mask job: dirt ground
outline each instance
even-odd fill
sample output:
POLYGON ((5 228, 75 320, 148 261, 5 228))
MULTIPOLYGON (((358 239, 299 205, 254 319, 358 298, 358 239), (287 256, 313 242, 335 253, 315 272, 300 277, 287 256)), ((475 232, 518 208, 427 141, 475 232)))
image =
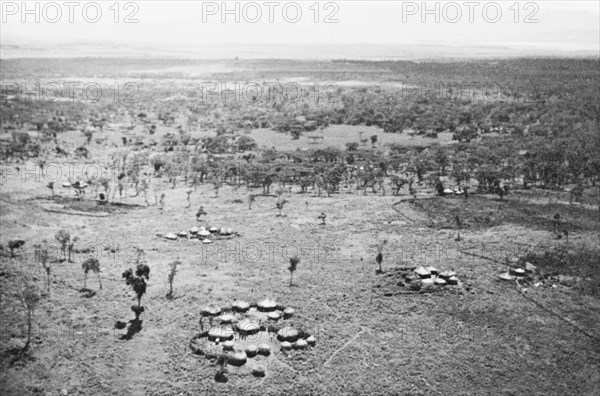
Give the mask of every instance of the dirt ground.
POLYGON ((2 310, 2 393, 6 395, 105 394, 157 395, 236 394, 490 394, 599 394, 600 308, 598 297, 550 280, 535 288, 498 281, 498 274, 507 270, 504 259, 526 251, 523 245, 540 249, 565 246, 572 250, 597 248, 598 227, 593 210, 556 204, 529 204, 523 209, 523 196, 509 195, 502 204, 494 197, 474 197, 468 204, 461 198, 434 198, 431 191, 419 191, 424 198, 412 203, 395 196, 343 194, 326 198, 292 192, 282 217, 276 217, 275 198, 259 196, 249 211, 246 188, 223 188, 215 199, 211 186, 201 185, 192 196, 192 207, 188 210, 184 185, 166 191, 166 207, 146 206, 141 197, 124 197, 120 206, 98 211, 91 197, 86 205, 74 199, 73 192, 58 188, 59 196, 52 201, 44 184, 10 178, 2 185, 1 210, 2 241, 19 237, 28 243, 15 259, 5 249, 1 260, 2 310), (200 308, 209 305, 224 305, 240 298, 254 303, 268 296, 298 312, 292 322, 310 329, 317 338, 316 347, 303 351, 277 351, 267 364, 265 377, 230 374, 228 383, 214 382, 215 364, 190 352, 188 342, 199 330, 200 308), (33 257, 32 245, 46 237, 50 242, 61 227, 80 238, 78 247, 94 247, 101 262, 102 291, 92 275, 87 287, 97 292, 92 296, 82 294, 84 253, 75 253, 74 263, 53 263, 50 289, 35 312, 36 333, 30 361, 15 361, 10 351, 24 344, 26 310, 17 297, 19 281, 30 276, 44 286, 46 273, 33 257), (129 266, 136 247, 144 250, 151 270, 147 294, 143 298, 142 330, 130 340, 122 340, 113 323, 134 318, 129 307, 136 299, 120 276, 129 266), (431 292, 393 293, 394 268, 422 264, 456 271, 462 284, 431 292), (193 212, 201 204, 208 213, 202 224, 233 228, 241 236, 206 246, 195 240, 168 241, 155 234, 187 230, 197 224, 193 212), (480 211, 502 212, 489 224, 479 224, 472 215, 456 241, 456 227, 444 223, 446 211, 466 204, 480 211), (573 223, 569 241, 555 239, 548 221, 558 206, 570 215, 573 223), (174 281, 174 299, 166 299, 168 263, 176 258, 184 262, 174 281), (290 288, 286 261, 295 253, 302 259, 290 288), (383 274, 376 274, 375 247, 385 239, 389 240, 384 249, 383 274), (327 223, 322 227, 316 217, 326 211, 327 223), (64 209, 62 213, 46 211, 50 206, 64 209), (82 215, 104 213, 102 217, 82 215), (536 212, 524 214, 532 206, 536 212))

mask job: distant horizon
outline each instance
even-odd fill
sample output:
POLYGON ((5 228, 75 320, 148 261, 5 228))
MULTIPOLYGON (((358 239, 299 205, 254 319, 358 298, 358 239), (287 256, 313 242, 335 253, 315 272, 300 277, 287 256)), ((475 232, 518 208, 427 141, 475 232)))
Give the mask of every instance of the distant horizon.
POLYGON ((200 44, 189 46, 183 44, 179 46, 141 45, 133 43, 81 43, 74 40, 68 43, 28 45, 4 43, 0 44, 0 59, 39 58, 95 58, 99 57, 122 58, 213 60, 232 60, 236 58, 243 60, 356 60, 373 61, 398 60, 415 61, 465 59, 549 58, 586 58, 595 59, 600 58, 598 49, 584 48, 573 48, 560 43, 528 43, 492 42, 469 45, 442 43, 422 43, 392 44, 380 43, 360 44, 346 43, 248 44, 242 43, 220 44, 200 44))

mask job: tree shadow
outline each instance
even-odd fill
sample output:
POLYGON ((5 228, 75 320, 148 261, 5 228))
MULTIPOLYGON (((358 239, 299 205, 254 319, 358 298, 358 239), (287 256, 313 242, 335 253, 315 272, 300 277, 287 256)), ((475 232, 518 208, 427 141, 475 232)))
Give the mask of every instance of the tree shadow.
POLYGON ((83 288, 78 291, 81 293, 81 297, 89 298, 93 297, 98 293, 95 291, 87 288, 83 288))
POLYGON ((216 382, 222 383, 226 383, 228 380, 228 378, 224 372, 218 371, 215 375, 214 379, 215 379, 216 382))
POLYGON ((120 339, 125 340, 131 340, 135 334, 141 331, 142 329, 142 325, 143 321, 138 319, 134 319, 129 322, 129 327, 127 328, 127 332, 126 334, 121 336, 120 339))
POLYGON ((5 359, 9 361, 9 365, 11 366, 19 364, 24 365, 31 362, 33 362, 37 359, 29 353, 29 348, 23 347, 16 347, 1 352, 2 357, 0 361, 5 361, 5 359))

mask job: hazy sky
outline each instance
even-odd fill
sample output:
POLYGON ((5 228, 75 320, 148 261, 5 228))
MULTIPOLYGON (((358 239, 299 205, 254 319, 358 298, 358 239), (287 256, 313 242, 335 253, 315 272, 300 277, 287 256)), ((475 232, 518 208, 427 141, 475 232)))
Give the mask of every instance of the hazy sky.
MULTIPOLYGON (((227 1, 227 7, 233 10, 238 2, 240 22, 235 22, 235 15, 227 15, 226 23, 222 23, 223 2, 181 1, 135 1, 125 10, 125 2, 120 2, 119 23, 114 22, 115 12, 109 8, 114 1, 98 1, 102 14, 96 23, 86 22, 82 12, 83 5, 91 2, 82 1, 73 13, 74 23, 69 23, 69 8, 58 0, 62 17, 57 17, 56 8, 43 2, 27 2, 31 10, 39 3, 39 23, 34 22, 35 15, 25 15, 26 21, 22 21, 21 1, 0 1, 2 13, 1 44, 17 43, 42 44, 47 41, 139 43, 180 46, 228 43, 335 43, 365 43, 400 44, 413 43, 487 45, 509 43, 519 45, 537 44, 577 49, 597 49, 600 44, 600 22, 599 1, 554 1, 518 2, 519 13, 510 8, 516 1, 498 1, 502 15, 496 14, 493 2, 480 1, 472 13, 473 21, 469 21, 469 8, 464 1, 448 2, 426 2, 425 6, 433 11, 438 3, 440 22, 435 21, 436 14, 424 15, 427 19, 423 22, 423 2, 381 1, 349 1, 319 2, 319 15, 315 15, 314 1, 298 1, 302 14, 296 23, 289 22, 297 16, 292 2, 282 1, 273 9, 273 22, 269 23, 269 8, 263 0, 247 6, 247 2, 227 1), (133 17, 138 23, 122 23, 126 16, 135 11, 133 17), (335 23, 324 23, 324 19, 332 12, 335 23), (257 8, 262 15, 256 24, 247 20, 257 17, 257 8), (203 10, 213 11, 214 15, 203 15, 203 10), (287 3, 287 9, 286 20, 282 9, 287 3), (60 19, 57 23, 49 23, 52 18, 60 19), (528 16, 533 23, 524 23, 528 16), (487 4, 487 14, 482 13, 487 4)), ((94 6, 89 6, 86 16, 92 21, 96 15, 94 6)))

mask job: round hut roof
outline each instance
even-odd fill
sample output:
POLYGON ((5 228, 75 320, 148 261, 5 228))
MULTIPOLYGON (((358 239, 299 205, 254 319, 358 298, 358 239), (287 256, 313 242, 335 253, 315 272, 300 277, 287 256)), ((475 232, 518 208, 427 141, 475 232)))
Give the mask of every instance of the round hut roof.
POLYGON ((228 326, 215 326, 209 330, 208 335, 210 340, 214 340, 218 339, 223 340, 229 340, 233 339, 234 335, 234 332, 232 328, 228 326))
POLYGON ((257 307, 261 310, 266 311, 272 311, 276 309, 277 305, 277 304, 274 300, 270 299, 267 298, 257 303, 257 307))
POLYGON ((259 331, 260 327, 258 323, 249 319, 243 319, 235 325, 236 329, 241 332, 248 333, 254 333, 259 331))
POLYGON ((248 302, 239 300, 237 301, 235 301, 232 305, 233 309, 239 311, 246 311, 250 308, 250 304, 248 302))
POLYGON ((294 328, 289 326, 287 326, 277 331, 277 335, 280 340, 292 342, 296 341, 299 335, 299 331, 294 328))
POLYGON ((204 237, 210 236, 210 232, 209 231, 205 229, 200 229, 202 230, 198 231, 198 235, 204 237))

